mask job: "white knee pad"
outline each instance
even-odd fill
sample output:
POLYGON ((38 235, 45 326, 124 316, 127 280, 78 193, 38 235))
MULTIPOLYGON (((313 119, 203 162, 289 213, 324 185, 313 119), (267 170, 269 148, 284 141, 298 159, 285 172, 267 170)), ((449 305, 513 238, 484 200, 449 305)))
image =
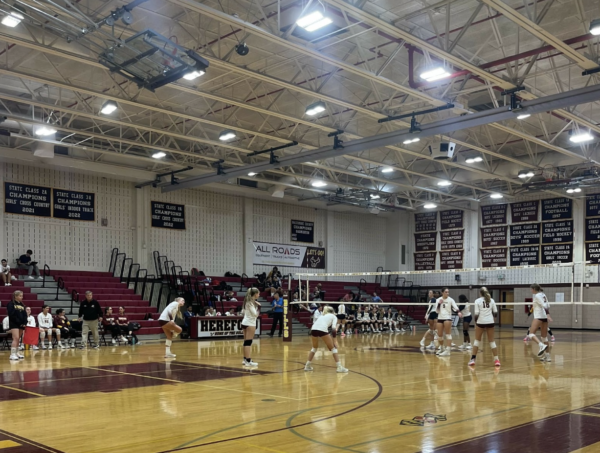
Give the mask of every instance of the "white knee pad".
POLYGON ((450 334, 446 334, 445 337, 447 340, 452 340, 452 335, 450 334))
POLYGON ((480 342, 478 340, 474 340, 473 345, 474 347, 478 347, 480 346, 480 342))
POLYGON ((497 347, 495 342, 490 342, 490 347, 491 349, 495 349, 497 347))
POLYGON ((547 337, 543 337, 542 336, 541 341, 544 343, 548 342, 548 338, 547 337))
POLYGON ((535 338, 536 335, 534 333, 530 333, 529 336, 530 340, 531 339, 535 338))
POLYGON ((46 335, 45 331, 41 331, 40 334, 40 339, 43 340, 44 340, 44 339, 46 335))
POLYGON ((331 352, 334 354, 338 353, 338 352, 337 348, 333 348, 332 350, 331 348, 331 352))
POLYGON ((316 348, 312 348, 311 351, 313 353, 315 353, 319 350, 316 348))

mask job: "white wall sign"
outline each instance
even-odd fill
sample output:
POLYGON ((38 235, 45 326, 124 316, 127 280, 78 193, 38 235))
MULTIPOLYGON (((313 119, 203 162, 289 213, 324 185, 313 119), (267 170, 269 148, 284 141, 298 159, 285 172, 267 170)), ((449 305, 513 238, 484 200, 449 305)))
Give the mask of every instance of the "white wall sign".
POLYGON ((291 267, 298 267, 318 269, 325 269, 325 248, 289 245, 258 242, 253 242, 254 249, 253 264, 258 265, 267 265, 291 267))

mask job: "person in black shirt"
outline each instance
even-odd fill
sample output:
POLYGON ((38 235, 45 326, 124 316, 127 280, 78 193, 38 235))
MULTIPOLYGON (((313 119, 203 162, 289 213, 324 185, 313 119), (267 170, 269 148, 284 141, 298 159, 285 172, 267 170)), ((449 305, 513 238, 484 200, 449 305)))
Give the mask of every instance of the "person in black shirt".
POLYGON ((19 360, 24 358, 24 356, 18 352, 19 342, 27 323, 26 306, 22 303, 23 297, 23 291, 14 291, 12 300, 7 305, 7 309, 9 321, 9 329, 12 335, 11 353, 9 359, 10 360, 19 360))
POLYGON ((27 250, 26 254, 20 256, 17 264, 20 269, 27 269, 29 278, 32 279, 34 278, 32 274, 37 275, 37 278, 41 278, 39 270, 36 262, 32 261, 31 257, 33 253, 32 250, 27 250))
POLYGON ((81 349, 86 349, 88 340, 89 331, 91 330, 94 341, 94 348, 99 348, 99 343, 98 322, 101 322, 103 313, 99 303, 93 299, 93 293, 90 291, 86 291, 85 296, 85 300, 80 303, 78 319, 82 321, 82 340, 81 349))

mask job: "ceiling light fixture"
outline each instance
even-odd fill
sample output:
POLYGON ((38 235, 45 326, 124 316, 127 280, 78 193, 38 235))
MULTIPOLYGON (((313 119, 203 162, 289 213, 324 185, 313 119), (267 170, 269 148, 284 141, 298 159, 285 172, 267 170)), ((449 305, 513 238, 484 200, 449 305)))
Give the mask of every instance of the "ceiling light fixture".
POLYGON ((437 205, 433 203, 429 202, 430 203, 426 203, 424 206, 425 209, 433 209, 437 208, 437 205))
POLYGON ((116 102, 111 100, 108 100, 103 104, 101 108, 100 113, 108 115, 112 113, 117 110, 118 106, 116 102))
POLYGON ((380 197, 380 195, 376 194, 370 194, 370 198, 373 199, 379 199, 380 197))
POLYGON ((254 172, 250 172, 249 171, 248 176, 252 176, 251 177, 256 175, 258 174, 254 172))
POLYGON ((519 115, 518 114, 517 119, 521 120, 524 119, 525 119, 531 116, 532 115, 527 113, 523 113, 519 115))
POLYGON ((407 144, 419 142, 420 140, 421 139, 417 137, 412 139, 407 139, 403 141, 403 144, 407 144))
POLYGON ((312 32, 324 27, 332 23, 333 22, 330 18, 325 16, 319 11, 314 11, 301 17, 296 21, 296 25, 302 28, 308 32, 312 32))
POLYGON ((43 137, 52 135, 56 133, 57 132, 54 128, 47 126, 40 126, 42 127, 38 127, 35 131, 35 134, 43 137))
POLYGON ((518 174, 518 177, 522 179, 533 177, 536 174, 531 170, 520 170, 518 174))
POLYGON ((205 74, 205 71, 201 70, 193 70, 195 71, 191 71, 183 75, 183 78, 186 80, 190 80, 188 81, 194 80, 199 77, 205 74))
POLYGON ((308 106, 305 111, 305 114, 309 116, 313 116, 326 110, 326 105, 322 102, 320 101, 315 103, 308 106))
POLYGON ((394 169, 390 167, 386 167, 382 168, 381 172, 384 173, 390 173, 394 171, 394 169))
POLYGON ((589 30, 591 34, 595 36, 600 35, 600 19, 595 19, 590 22, 590 26, 589 30))
POLYGON ((493 193, 489 196, 493 199, 499 199, 503 198, 503 195, 498 193, 493 193))
POLYGON ((569 139, 572 143, 581 143, 587 141, 593 140, 594 137, 588 132, 583 131, 581 132, 577 132, 571 131, 569 139))
POLYGON ((230 130, 225 130, 221 132, 219 136, 219 140, 223 141, 227 141, 232 139, 236 137, 236 135, 234 131, 230 130))
POLYGON ((441 67, 437 67, 432 69, 431 69, 421 73, 420 76, 423 79, 428 82, 433 82, 450 76, 451 75, 445 68, 441 67))
POLYGON ((325 181, 321 180, 314 180, 311 185, 318 188, 327 186, 327 184, 325 181))
POLYGON ((469 164, 475 163, 479 163, 483 161, 483 158, 479 156, 478 156, 471 158, 467 158, 465 162, 469 164))
POLYGON ((577 193, 581 192, 581 188, 577 187, 573 188, 570 188, 566 189, 566 192, 570 194, 573 193, 577 193))
POLYGON ((437 185, 443 187, 451 186, 453 184, 449 181, 443 180, 438 182, 437 185))
POLYGON ((2 18, 1 22, 2 24, 8 27, 13 28, 20 24, 21 21, 24 20, 24 16, 22 14, 15 12, 11 12, 7 15, 2 18))
POLYGON ((161 151, 157 152, 152 155, 152 158, 156 159, 160 159, 166 156, 166 153, 161 151))

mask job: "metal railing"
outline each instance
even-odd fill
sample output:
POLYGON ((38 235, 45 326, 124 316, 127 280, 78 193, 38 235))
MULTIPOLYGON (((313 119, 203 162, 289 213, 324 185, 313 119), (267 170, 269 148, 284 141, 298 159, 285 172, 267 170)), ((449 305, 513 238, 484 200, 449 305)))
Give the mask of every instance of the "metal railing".
POLYGON ((71 293, 71 306, 69 314, 72 315, 73 313, 73 303, 76 302, 79 304, 80 302, 79 298, 79 294, 74 288, 71 293))
POLYGON ((46 263, 43 268, 43 280, 42 287, 45 288, 46 278, 46 276, 50 276, 51 274, 51 270, 50 268, 46 263))
POLYGON ((65 283, 62 277, 58 277, 57 285, 57 289, 56 294, 55 301, 58 301, 59 299, 59 292, 62 288, 63 291, 65 288, 65 283))

